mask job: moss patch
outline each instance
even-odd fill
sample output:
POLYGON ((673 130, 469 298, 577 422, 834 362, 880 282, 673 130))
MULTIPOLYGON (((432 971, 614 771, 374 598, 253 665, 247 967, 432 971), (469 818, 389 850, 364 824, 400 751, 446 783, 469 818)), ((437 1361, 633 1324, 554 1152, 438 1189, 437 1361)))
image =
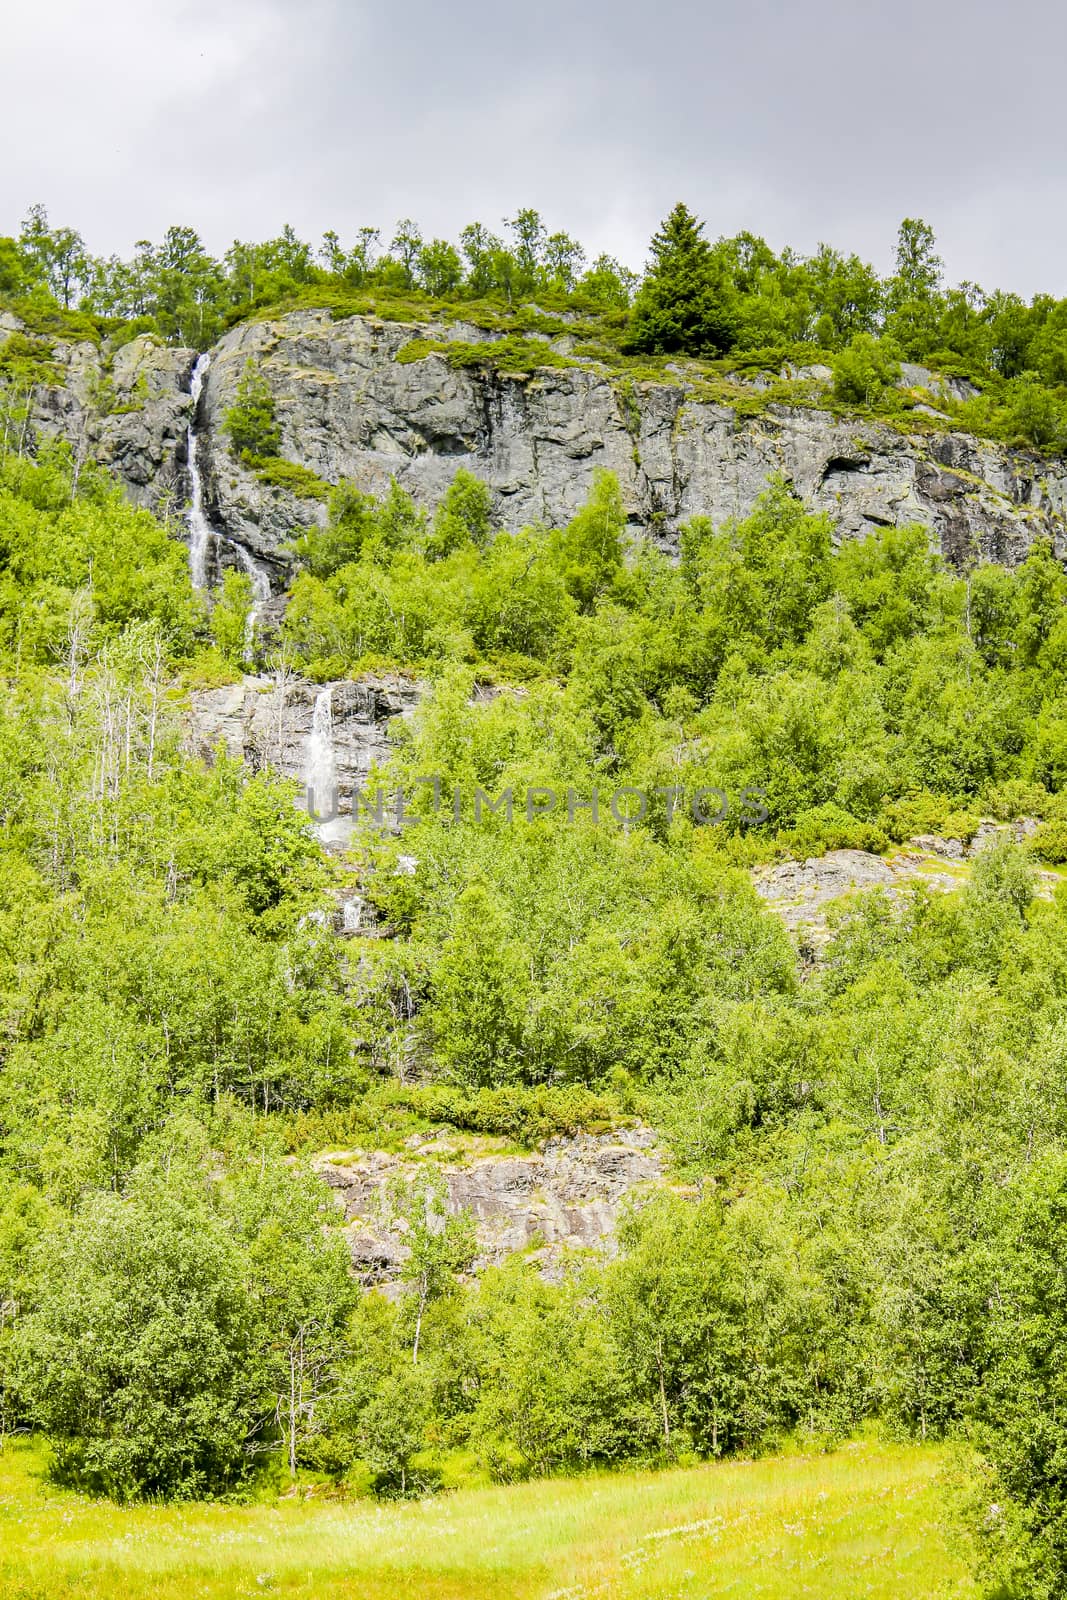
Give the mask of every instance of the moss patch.
POLYGON ((401 364, 409 364, 424 359, 431 354, 440 354, 454 370, 482 369, 515 374, 525 374, 543 368, 569 368, 580 364, 556 352, 548 343, 514 334, 497 340, 469 343, 418 338, 411 341, 400 350, 396 358, 401 364))
POLYGON ((299 498, 325 502, 332 491, 332 486, 303 465, 273 456, 258 459, 254 462, 253 469, 258 480, 271 489, 287 492, 299 498))

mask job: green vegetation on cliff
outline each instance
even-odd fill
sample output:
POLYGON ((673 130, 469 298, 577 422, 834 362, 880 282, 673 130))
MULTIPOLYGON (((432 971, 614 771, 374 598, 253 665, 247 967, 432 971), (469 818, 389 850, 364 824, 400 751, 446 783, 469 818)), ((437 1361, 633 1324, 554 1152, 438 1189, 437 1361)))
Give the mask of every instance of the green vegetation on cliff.
MULTIPOLYGON (((593 357, 624 373, 658 376, 679 356, 719 363, 714 379, 747 366, 777 376, 785 366, 830 365, 834 403, 916 424, 915 404, 931 404, 951 425, 1061 453, 1067 446, 1067 300, 1039 293, 1028 303, 1008 291, 945 285, 932 229, 910 217, 899 228, 893 272, 883 277, 859 258, 823 244, 808 258, 788 248, 779 253, 751 232, 708 242, 697 219, 680 203, 653 237, 644 280, 603 255, 589 265, 581 243, 548 228, 536 210, 523 209, 506 222, 507 242, 476 221, 463 229, 457 247, 440 239, 426 241, 410 218, 399 223, 386 248, 378 229, 364 226, 348 248, 330 231, 317 250, 287 227, 278 238, 258 243, 236 241, 220 261, 211 257, 192 227, 170 227, 158 247, 144 242, 131 260, 94 258, 75 231, 50 227, 44 207, 32 207, 18 236, 0 239, 0 304, 15 311, 29 332, 0 364, 32 365, 35 382, 49 382, 48 341, 56 337, 123 340, 142 330, 203 350, 242 318, 305 306, 416 323, 460 319, 505 337, 495 345, 413 341, 402 360, 439 349, 452 364, 494 363, 511 372, 593 357), (900 393, 887 387, 900 362, 911 362, 977 386, 979 394, 935 383, 935 393, 900 393), (567 339, 567 354, 535 337, 567 339)), ((261 439, 253 454, 273 456, 261 439)))

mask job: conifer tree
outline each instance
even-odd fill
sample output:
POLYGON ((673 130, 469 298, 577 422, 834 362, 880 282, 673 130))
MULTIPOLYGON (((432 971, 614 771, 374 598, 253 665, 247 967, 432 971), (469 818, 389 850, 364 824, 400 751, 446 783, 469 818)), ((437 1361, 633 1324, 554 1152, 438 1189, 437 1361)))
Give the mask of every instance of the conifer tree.
POLYGON ((659 353, 717 354, 731 347, 731 288, 717 266, 711 248, 703 236, 703 225, 679 202, 651 241, 652 261, 635 301, 632 325, 627 347, 634 352, 659 353))

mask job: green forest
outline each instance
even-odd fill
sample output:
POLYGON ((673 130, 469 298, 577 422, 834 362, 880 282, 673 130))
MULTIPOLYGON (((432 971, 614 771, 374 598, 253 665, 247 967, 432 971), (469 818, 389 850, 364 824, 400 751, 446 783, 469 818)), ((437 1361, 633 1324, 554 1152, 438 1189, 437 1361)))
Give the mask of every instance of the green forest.
MULTIPOLYGON (((321 683, 388 668, 429 686, 373 781, 413 795, 411 829, 360 828, 347 861, 389 937, 337 939, 320 914, 342 872, 296 804, 296 784, 226 757, 200 761, 185 736, 189 689, 240 678, 250 587, 234 574, 213 598, 193 590, 181 530, 131 506, 102 471, 46 445, 0 456, 0 1437, 32 1432, 47 1444, 55 1481, 113 1500, 243 1498, 297 1478, 396 1500, 469 1485, 828 1447, 866 1431, 973 1451, 966 1518, 989 1595, 1055 1597, 1067 1580, 1067 574, 1050 545, 1037 542, 1019 567, 946 568, 919 526, 842 542, 777 479, 745 520, 684 526, 677 561, 630 533, 617 482, 605 473, 567 526, 501 530, 487 488, 462 469, 428 512, 396 486, 380 501, 340 482, 321 526, 293 537, 286 615, 258 665, 321 683), (660 1131, 672 1157, 671 1184, 627 1210, 614 1259, 578 1257, 554 1284, 522 1256, 474 1275, 471 1219, 448 1214, 434 1163, 392 1197, 411 1246, 396 1299, 358 1291, 331 1197, 307 1160, 322 1149, 399 1148, 410 1133, 444 1125, 527 1149, 543 1138, 639 1119, 660 1131), (1024 847, 1005 831, 973 858, 955 893, 872 891, 833 908, 826 947, 798 946, 753 887, 752 868, 844 848, 888 855, 918 833, 972 842, 983 819, 1037 824, 1024 847), (594 787, 654 796, 643 818, 474 815, 473 796, 544 787, 588 799, 594 787), (731 798, 725 818, 705 826, 671 796, 708 788, 731 798), (435 811, 426 773, 465 803, 435 811), (762 822, 732 802, 747 791, 765 797, 762 822)), ((454 247, 403 223, 383 255, 373 230, 315 251, 291 235, 212 260, 187 228, 125 262, 97 260, 38 208, 0 251, 0 291, 30 328, 118 338, 139 330, 202 349, 229 323, 278 303, 520 306, 597 317, 625 361, 821 350, 865 404, 906 359, 975 378, 991 426, 1053 450, 1067 430, 1067 301, 945 289, 930 229, 905 222, 891 278, 826 248, 804 260, 747 235, 710 245, 682 206, 663 223, 642 281, 520 211, 506 245, 475 223, 454 247)), ((226 423, 233 449, 272 455, 272 418, 252 380, 226 423)))

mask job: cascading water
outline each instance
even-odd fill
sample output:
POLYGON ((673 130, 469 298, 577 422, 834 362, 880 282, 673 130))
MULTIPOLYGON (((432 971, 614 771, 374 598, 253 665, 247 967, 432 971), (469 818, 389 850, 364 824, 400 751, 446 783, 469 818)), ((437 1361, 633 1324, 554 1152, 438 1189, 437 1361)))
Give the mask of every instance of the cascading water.
POLYGON ((206 590, 208 557, 213 538, 213 531, 203 509, 203 481, 198 458, 199 438, 197 427, 197 415, 204 382, 211 357, 205 352, 198 357, 192 371, 190 391, 192 402, 187 438, 187 456, 191 485, 191 500, 188 518, 190 541, 190 568, 192 583, 200 591, 206 590))
POLYGON ((336 771, 332 711, 332 688, 326 688, 318 694, 315 701, 311 731, 308 739, 304 775, 307 808, 310 816, 321 825, 330 822, 336 814, 336 771))
MULTIPOLYGON (((192 408, 187 436, 187 454, 191 491, 188 519, 190 539, 190 570, 193 584, 200 592, 207 589, 209 559, 212 548, 219 536, 204 511, 204 481, 200 458, 200 438, 197 422, 200 401, 210 362, 210 355, 204 352, 197 359, 192 372, 190 390, 192 408)), ((252 585, 252 603, 245 625, 244 657, 246 662, 253 660, 256 626, 264 605, 272 597, 269 571, 243 545, 223 534, 224 541, 234 553, 252 585)))
POLYGON ((254 654, 256 627, 264 605, 271 599, 271 583, 267 568, 255 559, 245 547, 235 541, 228 541, 234 550, 243 569, 251 581, 253 594, 252 603, 245 624, 244 657, 246 663, 252 661, 254 654))

